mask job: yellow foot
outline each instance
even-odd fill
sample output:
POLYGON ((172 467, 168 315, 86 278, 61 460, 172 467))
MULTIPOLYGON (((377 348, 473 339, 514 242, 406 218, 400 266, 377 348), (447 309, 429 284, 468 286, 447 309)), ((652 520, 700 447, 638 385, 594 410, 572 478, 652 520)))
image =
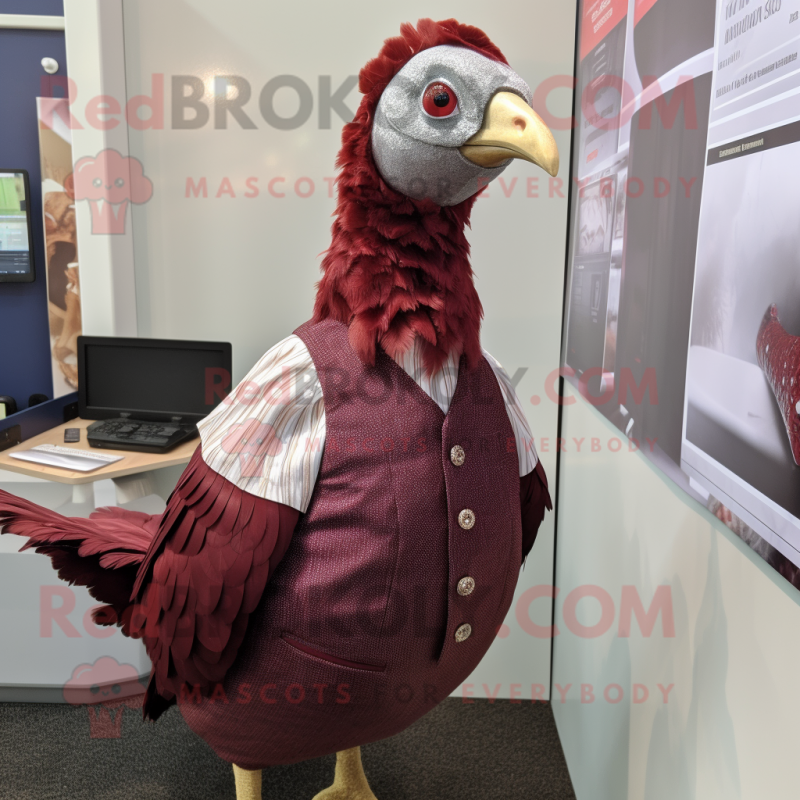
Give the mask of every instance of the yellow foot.
POLYGON ((262 770, 251 771, 240 768, 234 764, 233 766, 236 788, 236 796, 237 800, 262 800, 262 770))
POLYGON ((357 747, 338 753, 334 781, 333 785, 316 795, 314 800, 378 800, 370 788, 364 773, 361 759, 360 748, 357 747))

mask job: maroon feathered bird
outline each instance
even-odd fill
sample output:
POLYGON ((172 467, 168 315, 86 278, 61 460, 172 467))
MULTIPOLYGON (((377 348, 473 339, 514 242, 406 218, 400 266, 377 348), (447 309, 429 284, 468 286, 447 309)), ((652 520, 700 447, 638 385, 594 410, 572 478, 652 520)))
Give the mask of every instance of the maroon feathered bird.
POLYGON ((363 99, 354 120, 344 127, 335 222, 312 320, 267 353, 231 397, 200 425, 202 442, 159 517, 106 508, 85 519, 69 519, 1 492, 0 518, 4 531, 26 536, 29 546, 50 556, 63 579, 86 587, 102 604, 96 619, 143 639, 153 665, 144 703, 144 716, 154 719, 176 701, 189 725, 235 766, 239 799, 260 797, 260 768, 338 752, 336 780, 319 798, 373 798, 361 768, 359 745, 400 732, 455 689, 473 671, 493 640, 511 603, 520 565, 530 549, 549 501, 546 480, 508 375, 479 345, 481 306, 474 287, 464 229, 477 193, 514 158, 528 159, 555 175, 559 158, 553 137, 531 108, 531 90, 480 30, 456 22, 421 20, 416 28, 406 24, 359 75, 363 99))

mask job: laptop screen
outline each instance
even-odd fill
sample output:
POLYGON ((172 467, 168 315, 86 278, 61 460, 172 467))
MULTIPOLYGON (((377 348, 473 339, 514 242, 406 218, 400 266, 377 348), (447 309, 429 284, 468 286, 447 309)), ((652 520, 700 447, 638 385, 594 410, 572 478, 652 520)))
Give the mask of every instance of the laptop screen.
POLYGON ((128 412, 132 417, 143 416, 150 419, 167 419, 178 416, 188 421, 198 422, 216 407, 230 387, 231 347, 226 343, 82 337, 79 343, 80 415, 86 418, 107 418, 128 412))

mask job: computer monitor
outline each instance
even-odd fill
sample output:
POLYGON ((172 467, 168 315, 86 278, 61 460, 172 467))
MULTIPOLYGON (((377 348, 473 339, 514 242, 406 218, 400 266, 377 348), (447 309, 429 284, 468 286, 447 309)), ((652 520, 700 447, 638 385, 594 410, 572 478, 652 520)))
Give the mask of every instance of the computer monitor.
POLYGON ((108 419, 124 416, 147 421, 176 421, 195 424, 209 414, 224 397, 231 384, 232 350, 230 343, 178 340, 80 336, 78 340, 79 416, 85 419, 108 419))
POLYGON ((35 281, 29 176, 25 169, 0 169, 0 282, 31 282, 35 281))

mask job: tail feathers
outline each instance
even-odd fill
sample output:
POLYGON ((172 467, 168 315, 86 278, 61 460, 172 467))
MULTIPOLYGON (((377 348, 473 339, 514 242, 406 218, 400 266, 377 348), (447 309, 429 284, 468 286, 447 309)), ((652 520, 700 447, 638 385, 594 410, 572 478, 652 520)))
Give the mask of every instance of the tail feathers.
POLYGON ((158 528, 160 517, 118 508, 102 508, 92 513, 89 518, 69 518, 0 490, 0 532, 25 536, 28 540, 20 550, 31 548, 49 556, 60 578, 72 585, 86 586, 93 597, 107 605, 93 612, 97 624, 120 624, 124 634, 129 635, 129 621, 126 614, 137 571, 158 528))

